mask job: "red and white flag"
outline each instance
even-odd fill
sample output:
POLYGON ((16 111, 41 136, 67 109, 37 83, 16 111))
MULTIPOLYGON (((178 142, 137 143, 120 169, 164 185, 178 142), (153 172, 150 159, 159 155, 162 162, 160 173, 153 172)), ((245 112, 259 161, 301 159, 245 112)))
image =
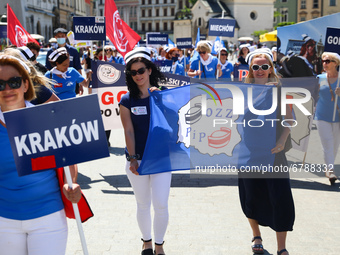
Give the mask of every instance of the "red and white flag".
POLYGON ((132 50, 136 44, 140 41, 141 37, 132 29, 121 19, 118 11, 114 1, 112 0, 105 0, 105 7, 106 27, 106 32, 108 37, 117 49, 122 55, 124 57, 126 53, 132 50))
POLYGON ((8 37, 12 44, 16 45, 18 47, 25 46, 29 42, 34 42, 39 45, 39 44, 35 39, 31 37, 31 35, 24 29, 11 8, 7 2, 7 33, 8 37))

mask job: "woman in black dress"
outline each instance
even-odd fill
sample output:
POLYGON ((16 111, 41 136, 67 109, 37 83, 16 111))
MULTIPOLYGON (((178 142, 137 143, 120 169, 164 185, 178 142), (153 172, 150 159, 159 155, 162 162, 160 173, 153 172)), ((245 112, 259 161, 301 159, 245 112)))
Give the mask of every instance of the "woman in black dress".
MULTIPOLYGON (((253 232, 252 247, 253 253, 258 254, 264 253, 259 225, 264 226, 268 226, 276 232, 277 241, 278 255, 288 255, 286 248, 286 241, 287 231, 292 231, 295 217, 294 204, 290 185, 289 174, 279 173, 283 176, 275 176, 275 178, 239 178, 239 192, 242 209, 248 219, 253 232)), ((270 51, 265 49, 259 49, 249 54, 247 58, 250 68, 249 73, 245 81, 247 83, 251 83, 267 85, 276 85, 280 90, 279 83, 279 79, 275 72, 273 65, 272 55, 270 51)), ((285 144, 290 132, 290 127, 281 127, 281 124, 277 124, 276 146, 270 151, 275 155, 274 166, 287 166, 287 160, 285 154, 285 144)), ((285 119, 292 119, 292 114, 289 107, 287 106, 285 119)), ((278 105, 281 105, 279 100, 278 105)))

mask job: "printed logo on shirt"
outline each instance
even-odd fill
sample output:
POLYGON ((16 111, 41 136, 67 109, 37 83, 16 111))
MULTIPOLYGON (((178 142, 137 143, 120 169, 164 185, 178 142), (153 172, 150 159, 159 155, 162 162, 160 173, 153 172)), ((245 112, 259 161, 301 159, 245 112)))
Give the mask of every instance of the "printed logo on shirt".
POLYGON ((63 84, 62 83, 58 83, 54 85, 54 88, 59 88, 63 87, 63 84))
POLYGON ((137 107, 133 107, 131 108, 131 112, 135 115, 147 115, 147 110, 146 106, 141 106, 137 107))
POLYGON ((72 86, 73 84, 73 82, 68 82, 66 86, 72 86))

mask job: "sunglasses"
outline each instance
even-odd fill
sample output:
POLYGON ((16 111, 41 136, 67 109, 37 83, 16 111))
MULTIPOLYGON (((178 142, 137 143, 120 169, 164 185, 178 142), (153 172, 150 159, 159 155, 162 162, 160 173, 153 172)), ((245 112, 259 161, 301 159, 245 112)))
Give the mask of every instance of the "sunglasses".
POLYGON ((4 91, 6 87, 6 84, 8 84, 11 89, 17 89, 21 87, 22 83, 22 77, 13 77, 7 80, 8 81, 0 80, 0 91, 4 91))
POLYGON ((206 54, 206 51, 199 51, 199 53, 198 51, 199 55, 204 54, 206 54))
POLYGON ((269 69, 270 67, 270 65, 266 64, 260 65, 262 66, 255 64, 251 66, 253 67, 252 68, 254 71, 258 71, 260 68, 265 71, 269 69))
POLYGON ((322 63, 329 64, 330 62, 334 62, 336 61, 332 60, 326 59, 328 60, 322 60, 322 63))
POLYGON ((130 76, 136 76, 137 74, 137 73, 141 75, 145 73, 146 69, 147 68, 143 67, 137 70, 131 70, 128 72, 132 75, 130 76))
POLYGON ((228 56, 228 54, 219 54, 222 56, 228 56))

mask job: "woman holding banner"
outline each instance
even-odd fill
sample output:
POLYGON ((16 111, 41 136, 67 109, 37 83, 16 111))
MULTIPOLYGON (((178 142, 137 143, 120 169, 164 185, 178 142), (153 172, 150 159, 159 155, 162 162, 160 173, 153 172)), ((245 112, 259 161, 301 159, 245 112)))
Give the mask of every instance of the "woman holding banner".
POLYGON ((65 47, 61 47, 52 52, 49 56, 49 60, 54 67, 44 75, 48 78, 55 80, 57 84, 54 85, 54 91, 61 100, 76 97, 76 91, 75 93, 76 84, 78 83, 82 86, 88 87, 90 82, 90 77, 86 79, 75 69, 73 67, 69 67, 70 63, 69 54, 65 47))
MULTIPOLYGON (((286 239, 287 231, 292 231, 295 217, 294 204, 290 184, 289 173, 275 173, 261 174, 261 176, 245 176, 239 178, 239 191, 241 206, 244 213, 248 219, 253 233, 252 246, 253 253, 258 254, 264 253, 259 225, 268 226, 276 232, 278 255, 288 255, 286 248, 286 239)), ((276 85, 280 91, 279 79, 275 72, 273 64, 273 58, 270 50, 260 49, 249 54, 247 58, 250 68, 249 74, 244 82, 267 85, 276 85)), ((290 128, 277 125, 276 134, 276 145, 270 152, 275 155, 273 167, 281 168, 288 165, 285 153, 287 149, 286 142, 290 132, 290 128)), ((293 118, 289 106, 286 107, 287 114, 283 117, 288 120, 293 118)), ((278 110, 278 120, 283 118, 279 115, 281 111, 278 110)), ((281 105, 279 100, 278 105, 281 105)))
POLYGON ((198 52, 199 56, 191 62, 189 71, 188 72, 188 76, 195 78, 214 79, 216 79, 217 70, 219 70, 219 77, 222 75, 221 66, 222 65, 218 64, 218 59, 210 54, 211 52, 211 48, 206 41, 200 41, 197 45, 196 51, 198 52))
MULTIPOLYGON (((35 97, 35 94, 32 81, 29 76, 30 70, 26 64, 21 60, 15 57, 1 53, 0 58, 0 112, 0 160, 1 164, 0 173, 0 255, 22 255, 33 254, 38 255, 49 254, 56 255, 65 254, 67 238, 67 224, 58 182, 55 170, 39 171, 36 173, 19 177, 12 152, 3 112, 25 108, 34 106, 29 101, 35 97)), ((73 189, 69 189, 67 184, 64 185, 63 191, 67 198, 73 203, 77 203, 81 197, 81 193, 79 185, 75 183, 77 173, 75 167, 70 167, 74 184, 73 189)), ((23 125, 18 119, 18 125, 23 125)))
POLYGON ((148 135, 150 117, 149 96, 149 92, 160 89, 158 82, 165 82, 165 78, 150 58, 151 53, 149 49, 145 47, 138 47, 125 55, 126 67, 126 82, 129 92, 123 96, 119 104, 120 106, 121 120, 124 128, 126 147, 125 151, 127 160, 126 165, 126 172, 133 189, 137 204, 137 220, 142 236, 143 246, 141 255, 159 255, 164 254, 163 246, 165 233, 167 228, 169 215, 168 212, 168 199, 170 190, 171 176, 171 172, 139 176, 138 169, 142 159, 148 135), (152 224, 150 208, 152 202, 154 209, 154 223, 153 227, 154 231, 155 253, 153 250, 151 228, 152 224))
POLYGON ((337 88, 338 82, 338 70, 340 62, 340 57, 337 53, 329 52, 324 52, 322 55, 322 62, 325 73, 318 75, 320 88, 319 91, 319 98, 316 106, 315 119, 317 122, 317 127, 321 142, 323 151, 324 159, 326 165, 325 173, 329 180, 331 185, 333 185, 337 179, 337 178, 333 171, 335 158, 337 154, 340 142, 340 120, 339 116, 340 106, 340 100, 337 101, 337 107, 334 121, 333 116, 335 100, 335 94, 339 96, 340 94, 340 89, 337 88))

